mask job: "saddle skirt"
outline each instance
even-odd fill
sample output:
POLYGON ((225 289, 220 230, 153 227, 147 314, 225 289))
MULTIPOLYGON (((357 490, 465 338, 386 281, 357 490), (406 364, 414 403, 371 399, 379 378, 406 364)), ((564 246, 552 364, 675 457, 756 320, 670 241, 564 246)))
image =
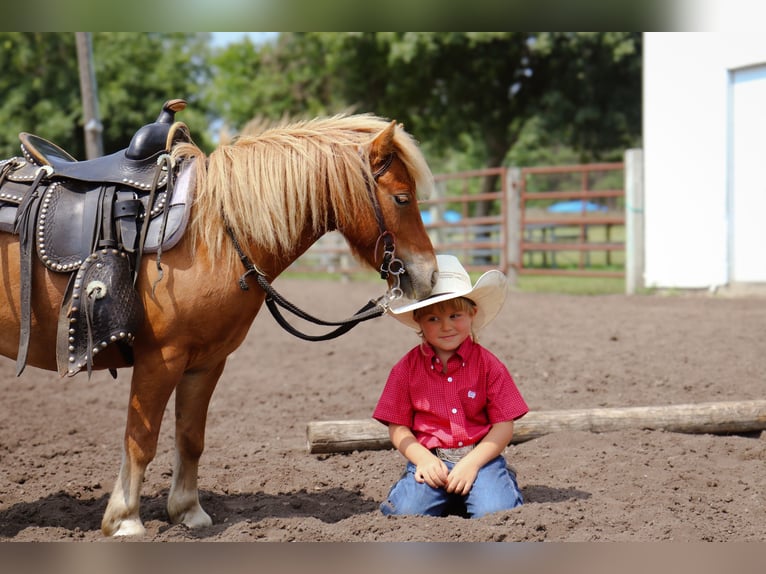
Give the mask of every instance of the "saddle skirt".
MULTIPOLYGON (((41 262, 51 271, 68 272, 76 270, 93 251, 97 232, 106 217, 114 220, 124 249, 131 253, 136 250, 141 226, 147 211, 150 219, 143 248, 144 253, 156 253, 159 249, 168 250, 175 246, 183 235, 188 222, 193 198, 193 162, 181 166, 169 201, 167 189, 160 189, 150 210, 148 192, 141 193, 130 187, 115 186, 114 199, 110 214, 103 214, 103 183, 87 182, 57 178, 55 171, 41 193, 42 197, 35 235, 36 251, 41 262)), ((0 172, 8 162, 16 162, 17 167, 9 171, 0 189, 0 231, 13 233, 19 208, 39 167, 21 158, 0 161, 0 172)))

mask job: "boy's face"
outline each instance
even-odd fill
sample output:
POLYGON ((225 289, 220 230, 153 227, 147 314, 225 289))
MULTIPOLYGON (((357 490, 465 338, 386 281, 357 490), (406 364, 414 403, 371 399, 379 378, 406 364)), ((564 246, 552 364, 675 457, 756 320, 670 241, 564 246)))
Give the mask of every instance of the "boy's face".
POLYGON ((434 347, 437 352, 448 353, 454 352, 463 342, 470 335, 475 311, 471 309, 463 310, 456 306, 450 305, 441 305, 423 309, 417 319, 425 340, 434 347))

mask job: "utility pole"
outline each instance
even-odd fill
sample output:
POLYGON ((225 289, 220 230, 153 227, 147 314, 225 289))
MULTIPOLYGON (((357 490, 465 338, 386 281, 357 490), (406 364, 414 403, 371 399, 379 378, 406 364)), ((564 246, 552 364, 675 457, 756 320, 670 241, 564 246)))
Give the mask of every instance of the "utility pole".
POLYGON ((97 88, 92 53, 92 34, 87 32, 76 32, 76 42, 83 109, 84 130, 86 154, 86 159, 92 159, 103 155, 103 146, 102 135, 103 127, 100 119, 97 96, 97 88))

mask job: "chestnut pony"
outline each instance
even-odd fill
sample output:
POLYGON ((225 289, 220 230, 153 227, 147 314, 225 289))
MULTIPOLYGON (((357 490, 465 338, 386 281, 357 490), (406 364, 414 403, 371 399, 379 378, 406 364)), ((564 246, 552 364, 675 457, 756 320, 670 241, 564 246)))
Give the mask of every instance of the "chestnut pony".
MULTIPOLYGON (((104 535, 140 535, 145 531, 138 507, 145 470, 155 455, 163 412, 171 395, 175 390, 175 466, 166 507, 171 521, 195 528, 213 524, 200 504, 197 483, 199 458, 203 452, 208 404, 230 354, 242 343, 266 296, 252 273, 247 278, 247 290, 239 284, 244 271, 235 243, 258 270, 271 282, 324 233, 338 229, 359 259, 377 270, 383 264, 385 245, 395 246, 395 258, 405 272, 387 276, 388 286, 413 299, 429 295, 436 270, 435 254, 419 214, 416 195, 429 193, 431 174, 419 148, 401 126, 364 113, 316 119, 269 129, 221 146, 208 156, 191 143, 179 143, 172 150, 173 159, 193 162, 196 183, 189 225, 180 242, 162 254, 160 274, 156 259, 148 255, 141 260, 136 286, 146 317, 133 342, 133 365, 121 467, 101 523, 104 535)), ((47 370, 56 370, 57 315, 67 283, 67 274, 51 272, 35 259, 33 277, 31 336, 27 364, 47 370)), ((20 273, 18 236, 0 232, 0 264, 3 276, 0 292, 0 354, 14 359, 19 347, 20 273)), ((128 367, 117 349, 108 348, 94 358, 94 369, 128 367)))

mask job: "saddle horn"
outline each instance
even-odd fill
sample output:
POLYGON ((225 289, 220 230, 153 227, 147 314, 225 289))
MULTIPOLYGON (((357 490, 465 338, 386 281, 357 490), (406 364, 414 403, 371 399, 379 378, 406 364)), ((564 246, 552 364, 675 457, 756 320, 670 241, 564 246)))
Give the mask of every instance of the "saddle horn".
POLYGON ((134 135, 125 153, 126 157, 132 159, 144 159, 159 150, 165 149, 167 143, 169 131, 175 120, 175 113, 186 108, 187 102, 182 99, 174 99, 166 101, 163 105, 162 110, 154 123, 147 124, 140 128, 134 135))

